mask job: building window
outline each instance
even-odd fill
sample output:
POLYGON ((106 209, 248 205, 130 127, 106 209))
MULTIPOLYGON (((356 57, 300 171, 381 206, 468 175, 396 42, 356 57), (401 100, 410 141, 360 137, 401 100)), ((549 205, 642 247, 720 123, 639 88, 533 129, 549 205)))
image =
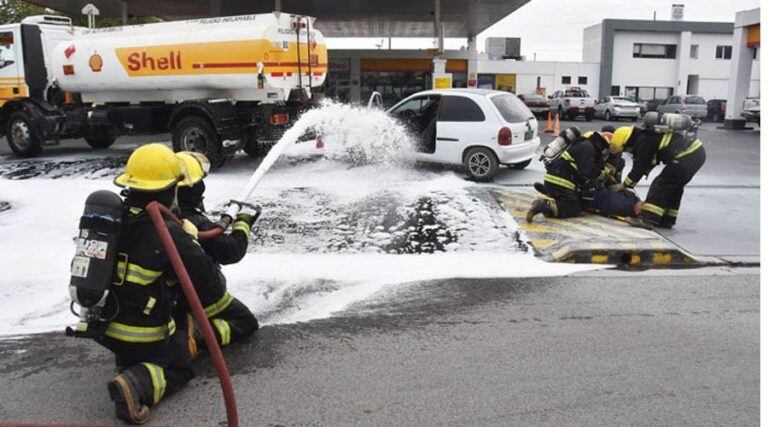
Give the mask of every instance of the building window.
POLYGON ((758 48, 752 48, 752 59, 754 60, 758 60, 758 48))
POLYGON ((647 44, 635 43, 633 46, 633 58, 651 58, 674 59, 676 58, 677 45, 653 44, 647 44))
POLYGON ((732 46, 717 46, 716 49, 716 59, 722 59, 727 60, 731 59, 732 51, 732 46))
POLYGON ((562 81, 561 79, 562 84, 571 84, 571 77, 569 76, 562 76, 562 81))
POLYGON ((578 84, 581 85, 586 85, 587 83, 587 77, 585 76, 579 76, 578 79, 578 84))
POLYGON ((693 59, 698 59, 698 57, 699 45, 692 44, 691 46, 690 44, 690 58, 693 59))
POLYGON ((611 86, 611 96, 619 96, 620 94, 620 86, 611 86))

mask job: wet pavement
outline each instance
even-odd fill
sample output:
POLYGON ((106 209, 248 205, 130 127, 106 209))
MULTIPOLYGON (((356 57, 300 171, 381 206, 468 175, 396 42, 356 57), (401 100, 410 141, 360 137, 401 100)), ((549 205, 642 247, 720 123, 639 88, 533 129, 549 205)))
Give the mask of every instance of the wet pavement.
MULTIPOLYGON (((587 273, 565 278, 477 280, 461 279, 419 283, 399 291, 396 297, 379 295, 328 320, 264 327, 256 338, 226 350, 238 401, 241 425, 674 425, 757 425, 759 418, 759 270, 706 269, 691 272, 587 273)), ((93 423, 114 423, 113 410, 104 385, 113 374, 110 355, 95 344, 50 334, 0 343, 0 419, 7 421, 93 423)), ((218 384, 208 361, 197 362, 198 375, 185 390, 161 403, 150 425, 217 425, 226 419, 218 384)))
MULTIPOLYGON (((712 268, 701 270, 630 273, 612 271, 554 278, 476 280, 471 278, 421 282, 376 293, 323 320, 263 327, 256 338, 227 350, 243 425, 636 425, 751 425, 759 423, 759 270, 712 268)), ((260 201, 273 214, 262 218, 251 249, 262 252, 411 254, 488 248, 502 253, 526 251, 519 234, 502 221, 484 183, 455 192, 444 188, 422 193, 387 187, 362 197, 334 198, 321 188, 290 185, 272 188, 260 195, 260 201)), ((60 333, 0 340, 0 421, 106 423, 116 421, 104 385, 114 373, 110 354, 93 343, 64 338, 60 333)), ((759 260, 759 132, 721 132, 708 123, 699 134, 708 152, 707 164, 686 189, 679 226, 663 235, 694 254, 752 262, 759 260)), ((0 180, 77 177, 104 179, 113 176, 141 139, 127 139, 104 151, 93 151, 82 142, 47 149, 41 158, 25 161, 11 158, 0 141, 0 180)), ((217 382, 207 361, 197 363, 198 377, 181 393, 171 397, 158 409, 152 425, 217 425, 225 419, 217 382)), ((535 162, 525 171, 502 170, 493 185, 529 186, 543 176, 542 164, 535 162)), ((224 181, 239 182, 254 167, 255 161, 239 155, 227 170, 216 173, 224 181)), ((338 286, 332 281, 318 280, 283 302, 290 307, 306 292, 322 292, 338 286)), ((15 207, 0 199, 0 219, 15 207)), ((277 318, 282 306, 258 315, 277 318)), ((602 126, 603 122, 577 123, 583 129, 602 126)), ((644 196, 650 181, 642 181, 638 192, 644 196)))

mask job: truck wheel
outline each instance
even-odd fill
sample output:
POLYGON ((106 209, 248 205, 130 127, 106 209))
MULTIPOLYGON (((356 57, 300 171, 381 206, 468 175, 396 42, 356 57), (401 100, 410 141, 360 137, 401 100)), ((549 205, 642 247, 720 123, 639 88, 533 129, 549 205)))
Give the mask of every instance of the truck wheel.
POLYGON ((558 110, 558 115, 560 120, 564 120, 566 117, 563 109, 560 107, 558 110))
POLYGON ((194 116, 189 116, 178 121, 174 127, 172 133, 172 143, 174 151, 188 151, 199 152, 203 154, 209 159, 212 168, 216 169, 220 167, 225 163, 226 159, 222 152, 221 142, 219 136, 208 121, 202 117, 194 116))
POLYGON ((587 114, 585 115, 585 119, 587 122, 591 122, 593 119, 594 115, 592 114, 587 114))
POLYGON ((482 147, 473 147, 466 154, 463 161, 466 171, 472 180, 483 182, 489 181, 496 175, 499 164, 495 154, 490 149, 482 147))
POLYGON ((21 157, 33 157, 39 154, 42 150, 43 141, 38 138, 33 131, 30 117, 25 113, 17 110, 10 115, 6 123, 6 138, 11 149, 15 154, 21 157))

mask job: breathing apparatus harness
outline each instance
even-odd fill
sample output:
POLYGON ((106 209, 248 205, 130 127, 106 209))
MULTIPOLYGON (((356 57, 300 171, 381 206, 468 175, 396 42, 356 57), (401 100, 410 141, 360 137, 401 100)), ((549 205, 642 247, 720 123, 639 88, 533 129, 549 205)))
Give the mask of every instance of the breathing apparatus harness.
POLYGON ((71 275, 69 289, 71 298, 70 311, 81 319, 74 328, 67 327, 65 331, 67 336, 97 338, 103 335, 109 322, 117 317, 119 311, 116 296, 110 291, 118 261, 117 249, 125 228, 126 216, 123 201, 119 195, 107 190, 99 190, 89 195, 86 200, 83 214, 80 219, 76 250, 71 263, 71 275), (109 314, 106 310, 110 296, 114 299, 114 312, 109 314), (80 307, 79 312, 75 310, 75 304, 80 307))

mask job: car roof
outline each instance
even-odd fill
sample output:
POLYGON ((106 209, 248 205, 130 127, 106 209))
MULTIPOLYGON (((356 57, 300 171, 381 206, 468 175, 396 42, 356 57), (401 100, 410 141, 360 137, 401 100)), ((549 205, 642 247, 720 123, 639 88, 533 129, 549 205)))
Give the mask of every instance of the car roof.
POLYGON ((408 97, 419 95, 428 94, 449 95, 451 94, 456 95, 475 95, 484 97, 501 94, 514 95, 513 93, 502 91, 487 89, 465 88, 449 88, 451 89, 429 90, 421 91, 413 94, 408 97))

